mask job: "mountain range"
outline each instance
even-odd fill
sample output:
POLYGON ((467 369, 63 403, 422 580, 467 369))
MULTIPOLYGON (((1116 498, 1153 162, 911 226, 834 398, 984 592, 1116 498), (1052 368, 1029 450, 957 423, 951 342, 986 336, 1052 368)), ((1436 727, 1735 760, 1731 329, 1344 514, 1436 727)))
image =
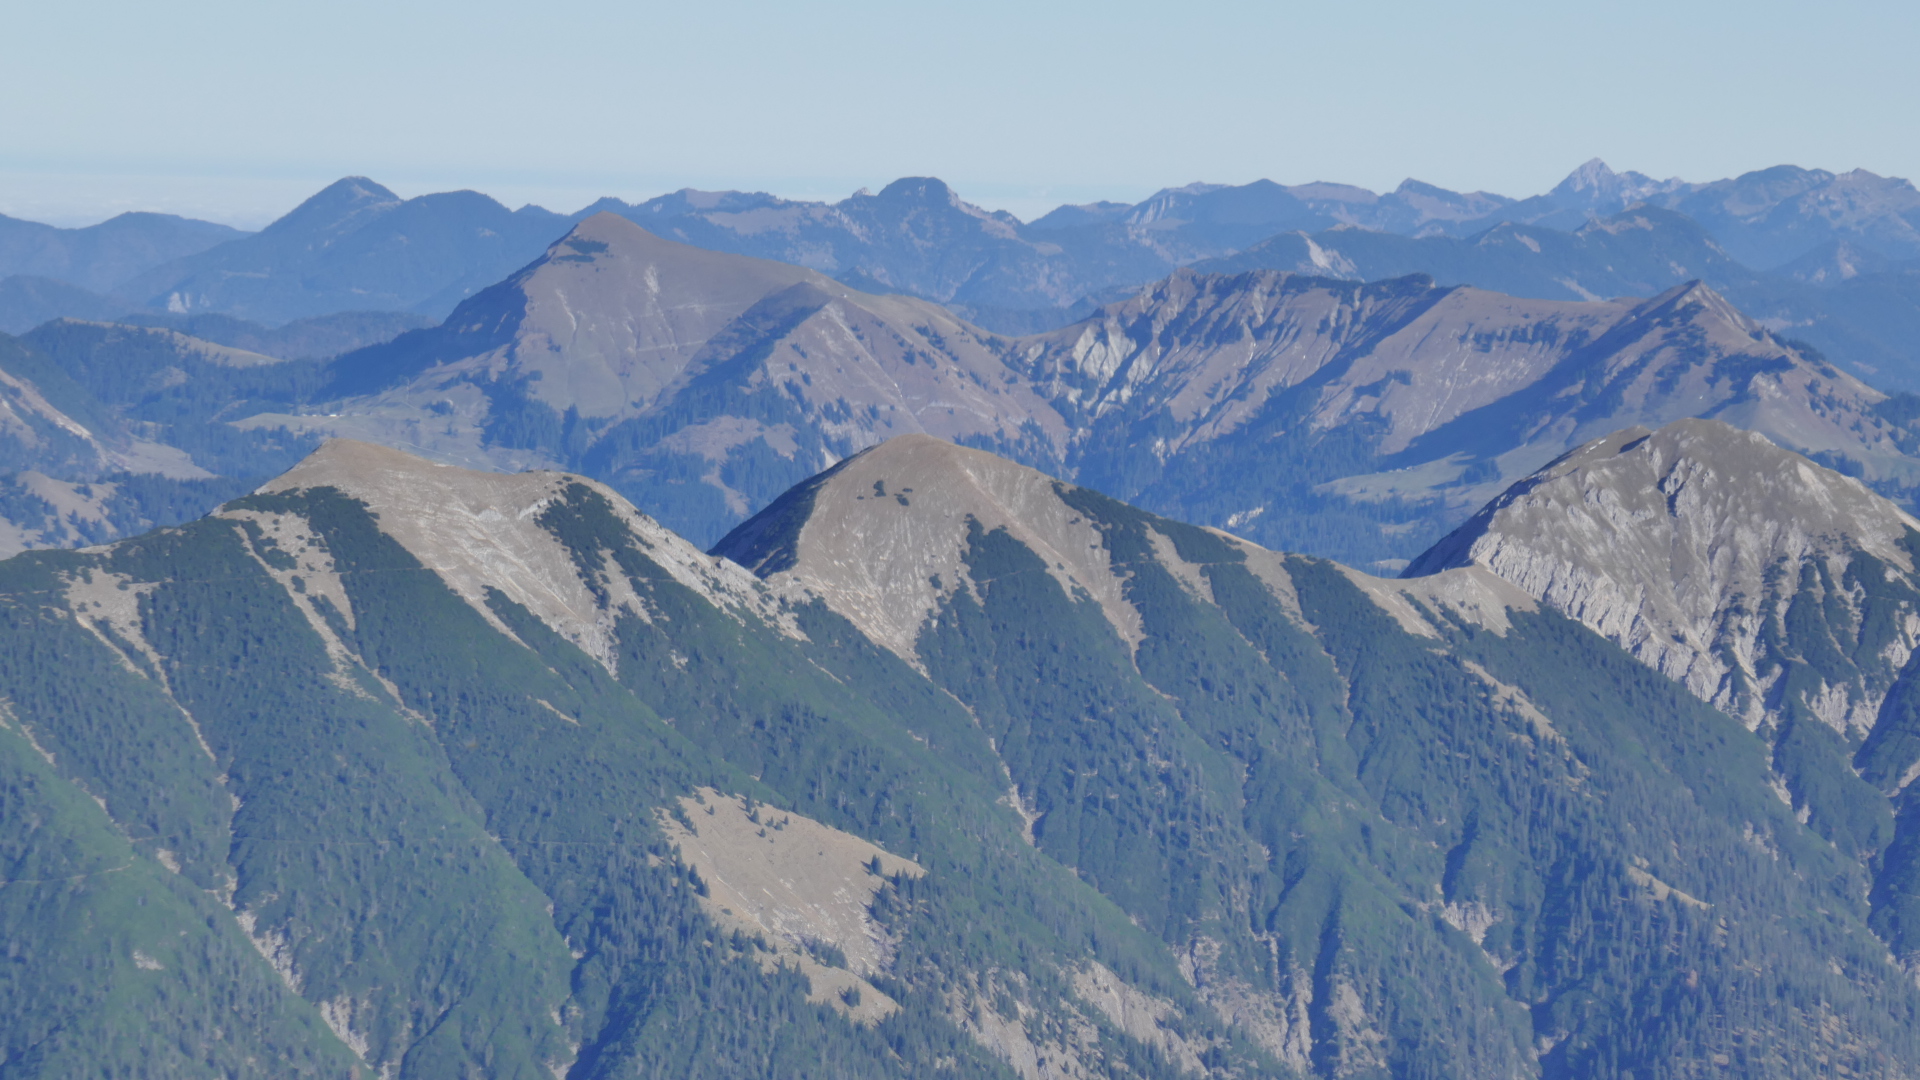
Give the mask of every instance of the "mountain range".
POLYGON ((1703 185, 1613 172, 1596 159, 1544 195, 1518 200, 1481 192, 1460 194, 1410 180, 1385 196, 1344 184, 1195 184, 1164 190, 1137 204, 1066 205, 1029 223, 970 205, 937 178, 907 178, 834 204, 785 200, 765 193, 681 191, 634 205, 607 198, 569 216, 530 206, 515 211, 474 192, 453 192, 402 199, 369 179, 351 177, 330 186, 257 235, 154 215, 130 215, 81 231, 18 223, 0 230, 0 330, 17 333, 57 316, 99 319, 137 310, 234 316, 272 327, 297 319, 373 309, 440 319, 463 299, 525 265, 573 225, 599 211, 619 214, 660 235, 705 248, 806 266, 865 292, 906 294, 942 303, 970 322, 1004 334, 1032 333, 1068 324, 1182 266, 1288 269, 1368 280, 1414 273, 1533 298, 1648 296, 1699 277, 1778 331, 1809 342, 1881 389, 1920 389, 1920 363, 1910 346, 1920 304, 1912 261, 1920 256, 1920 193, 1904 180, 1783 166, 1703 185))
POLYGON ((334 360, 330 381, 308 398, 324 406, 235 418, 248 431, 284 430, 290 440, 342 435, 421 449, 445 460, 508 469, 540 465, 582 469, 650 508, 675 530, 708 543, 812 471, 898 433, 924 432, 982 447, 1181 517, 1231 529, 1262 542, 1362 563, 1411 557, 1505 486, 1588 439, 1634 423, 1661 425, 1688 415, 1721 415, 1901 494, 1916 482, 1904 428, 1881 395, 1812 353, 1777 338, 1703 285, 1681 286, 1646 302, 1534 302, 1410 277, 1366 286, 1278 272, 1207 276, 1184 271, 1069 328, 1011 340, 975 330, 927 302, 859 293, 814 272, 671 243, 606 213, 587 220, 522 273, 464 304, 445 324, 334 360))
POLYGON ((109 292, 146 271, 181 258, 189 257, 247 234, 225 225, 157 213, 127 212, 89 227, 65 229, 0 215, 0 279, 22 277, 58 280, 97 293, 109 292))
MULTIPOLYGON (((878 445, 795 487, 704 555, 596 482, 562 473, 473 473, 349 439, 331 441, 279 478, 196 522, 82 552, 34 551, 0 563, 4 867, 1 1059, 13 1073, 592 1076, 1471 1076, 1911 1075, 1920 1059, 1909 1018, 1920 997, 1886 926, 1909 902, 1911 857, 1888 829, 1880 852, 1842 845, 1777 789, 1807 747, 1777 745, 1477 563, 1396 582, 1163 518, 981 451, 910 433, 878 445)), ((1696 458, 1747 435, 1713 426, 1676 435, 1696 458)), ((1798 496, 1857 485, 1806 463, 1798 496)))
MULTIPOLYGON (((1257 542, 1385 570, 1403 565, 1506 486, 1589 439, 1635 424, 1657 427, 1688 416, 1720 417, 1856 476, 1898 500, 1912 497, 1920 451, 1920 409, 1868 387, 1810 347, 1773 333, 1702 283, 1681 284, 1645 301, 1532 300, 1411 276, 1366 284, 1272 270, 1210 275, 1185 269, 1068 327, 1016 338, 987 333, 927 300, 865 293, 804 267, 712 251, 659 237, 610 212, 589 217, 522 270, 464 300, 444 322, 327 359, 332 345, 396 327, 370 315, 332 315, 268 331, 212 316, 141 319, 146 325, 54 321, 24 335, 0 365, 21 387, 7 464, 78 484, 126 471, 257 484, 330 437, 362 438, 475 468, 571 468, 608 483, 679 533, 709 544, 812 472, 896 434, 928 433, 998 453, 1170 515, 1233 531, 1257 542), (304 339, 319 359, 283 359, 304 339)), ((24 547, 82 536, 13 516, 24 547)), ((164 525, 181 519, 109 507, 88 512, 164 525)), ((43 523, 63 516, 21 494, 27 517, 43 523)))
POLYGON ((1596 161, 1532 200, 1406 184, 1386 196, 1342 185, 1194 185, 1018 222, 922 177, 832 204, 694 191, 563 215, 461 192, 410 199, 350 177, 255 235, 142 214, 81 231, 0 222, 1 312, 56 312, 0 344, 0 1075, 446 1077, 1512 1078, 1920 1076, 1920 396, 1903 392, 1916 200, 1903 180, 1782 168, 1706 185, 1612 172, 1596 161))

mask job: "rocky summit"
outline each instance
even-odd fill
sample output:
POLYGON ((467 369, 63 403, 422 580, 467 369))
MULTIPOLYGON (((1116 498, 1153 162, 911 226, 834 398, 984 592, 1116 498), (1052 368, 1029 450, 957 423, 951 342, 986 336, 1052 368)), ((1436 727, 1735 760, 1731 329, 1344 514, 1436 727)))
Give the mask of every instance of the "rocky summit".
POLYGON ((1920 770, 1913 691, 1920 626, 1920 587, 1915 580, 1920 521, 1851 478, 1823 468, 1758 436, 1711 420, 1686 420, 1652 432, 1635 427, 1592 442, 1514 486, 1406 569, 1410 580, 1474 565, 1487 569, 1541 602, 1578 620, 1750 727, 1769 745, 1780 799, 1838 849, 1854 856, 1871 875, 1874 924, 1909 970, 1920 967, 1920 940, 1906 886, 1911 834, 1920 824, 1907 791, 1920 770))
POLYGON ((1411 578, 1458 566, 1481 565, 1610 638, 1696 694, 1756 726, 1798 706, 1841 732, 1869 729, 1891 683, 1913 653, 1920 622, 1913 545, 1920 522, 1855 479, 1816 465, 1759 435, 1712 420, 1684 420, 1655 431, 1632 427, 1587 444, 1516 485, 1407 568, 1411 578), (1784 623, 1796 605, 1823 613, 1820 634, 1867 665, 1843 683, 1827 683, 1829 672, 1809 673, 1812 683, 1788 679, 1791 661, 1809 643, 1794 640, 1784 623))

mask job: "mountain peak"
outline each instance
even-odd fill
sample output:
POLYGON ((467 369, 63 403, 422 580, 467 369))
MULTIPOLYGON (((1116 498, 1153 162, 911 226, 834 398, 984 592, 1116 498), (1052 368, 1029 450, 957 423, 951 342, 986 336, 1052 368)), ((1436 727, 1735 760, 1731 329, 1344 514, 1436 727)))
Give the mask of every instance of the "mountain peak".
MULTIPOLYGON (((424 339, 423 361, 478 356, 505 347, 515 366, 510 378, 529 379, 529 394, 561 415, 574 406, 582 416, 607 417, 653 401, 715 333, 767 296, 809 279, 830 285, 829 279, 800 267, 704 249, 661 237, 617 213, 602 211, 579 222, 522 272, 468 299, 424 339)), ((416 376, 421 367, 401 368, 370 354, 365 365, 353 366, 355 393, 416 376)))
POLYGON ((937 205, 959 205, 961 201, 952 188, 941 179, 933 177, 903 177, 888 184, 872 199, 921 202, 937 205))
POLYGON ((672 243, 612 210, 601 210, 586 217, 574 225, 565 236, 555 243, 555 248, 569 246, 569 241, 608 244, 645 244, 649 242, 672 243))
POLYGON ((1649 198, 1686 189, 1688 185, 1677 179, 1659 181, 1636 171, 1616 172, 1597 157, 1579 166, 1548 194, 1548 199, 1592 212, 1614 212, 1649 198))
MULTIPOLYGON (((1919 522, 1853 478, 1825 469, 1759 435, 1713 419, 1680 419, 1655 431, 1636 426, 1587 443, 1516 484, 1406 568, 1407 578, 1478 564, 1620 644, 1700 697, 1755 725, 1766 716, 1765 619, 1740 617, 1735 610, 1781 612, 1801 583, 1803 566, 1838 583, 1857 554, 1872 556, 1889 574, 1911 577, 1916 569, 1908 538, 1919 522)), ((1830 724, 1845 728, 1878 705, 1856 690, 1812 704, 1830 724)))
POLYGON ((403 202, 395 193, 366 177, 350 176, 334 182, 313 195, 261 231, 262 236, 277 236, 292 233, 315 232, 336 235, 370 216, 398 206, 403 202))
MULTIPOLYGON (((993 454, 925 435, 902 435, 863 451, 796 487, 723 539, 711 552, 749 568, 778 587, 818 596, 872 639, 912 663, 919 664, 919 641, 933 618, 961 592, 977 595, 996 570, 976 579, 976 556, 999 537, 1026 548, 1067 596, 1091 599, 1120 640, 1133 647, 1142 639, 1145 615, 1131 597, 1129 584, 1149 562, 1159 565, 1195 597, 1211 602, 1212 592, 1195 557, 1204 550, 1244 564, 1268 587, 1284 594, 1289 588, 1284 556, 1227 534, 1163 519, 993 454), (1114 541, 1116 529, 1146 539, 1144 552, 1114 541)), ((1480 568, 1413 583, 1391 582, 1343 570, 1377 604, 1417 635, 1437 634, 1408 598, 1504 632, 1508 610, 1533 608, 1532 600, 1480 568)))
POLYGON ((724 538, 711 550, 770 579, 801 581, 880 644, 913 661, 922 624, 944 598, 969 581, 965 558, 972 529, 987 534, 1000 529, 1043 556, 1052 574, 1071 590, 1075 582, 1093 595, 1123 638, 1137 638, 1138 617, 1127 603, 1097 529, 1060 497, 1071 485, 998 456, 920 433, 895 437, 849 458, 796 488, 724 538))
MULTIPOLYGON (((382 531, 435 572, 479 614, 511 636, 487 600, 492 591, 509 597, 612 671, 617 662, 604 610, 610 601, 617 609, 621 598, 597 593, 566 544, 546 522, 545 510, 562 505, 578 510, 595 503, 622 526, 628 537, 675 578, 722 607, 755 610, 773 626, 791 622, 770 607, 765 592, 746 572, 706 556, 597 481, 558 471, 538 470, 516 473, 476 471, 431 461, 396 449, 338 437, 325 443, 292 469, 257 490, 264 495, 330 488, 367 505, 382 531)), ((251 511, 229 509, 221 513, 245 515, 251 511)))
POLYGON ((1617 179, 1618 175, 1600 157, 1594 157, 1570 172, 1550 193, 1557 195, 1596 192, 1610 186, 1609 182, 1617 179))
POLYGON ((288 471, 262 485, 257 492, 270 493, 332 486, 355 496, 369 484, 376 486, 397 482, 423 481, 425 477, 445 466, 391 447, 349 438, 334 438, 328 440, 288 471))
POLYGON ((1705 311, 1749 334, 1764 333, 1763 328, 1735 306, 1716 290, 1699 279, 1693 279, 1674 286, 1636 305, 1632 313, 1634 317, 1644 317, 1655 313, 1694 310, 1705 311))

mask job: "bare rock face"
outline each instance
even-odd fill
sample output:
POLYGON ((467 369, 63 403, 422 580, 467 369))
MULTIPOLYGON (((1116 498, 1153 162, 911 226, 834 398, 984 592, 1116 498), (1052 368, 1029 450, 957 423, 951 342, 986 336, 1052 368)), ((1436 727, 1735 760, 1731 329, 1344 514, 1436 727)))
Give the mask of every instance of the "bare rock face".
POLYGON ((1757 434, 1711 420, 1688 419, 1652 432, 1636 426, 1593 441, 1522 481, 1410 565, 1405 574, 1416 578, 1454 568, 1479 565, 1614 641, 1697 695, 1755 727, 1801 706, 1846 737, 1857 738, 1872 729, 1883 700, 1920 639, 1920 580, 1914 572, 1920 522, 1855 480, 1814 464, 1757 434))
MULTIPOLYGON (((1372 433, 1372 453, 1404 467, 1452 453, 1487 459, 1510 481, 1592 437, 1636 422, 1655 426, 1708 411, 1806 452, 1833 451, 1856 459, 1870 477, 1904 475, 1913 469, 1870 410, 1884 395, 1774 339, 1715 291, 1694 282, 1645 301, 1580 302, 1524 299, 1472 288, 1438 288, 1421 278, 1352 286, 1272 270, 1234 276, 1180 273, 1080 324, 1021 342, 1018 354, 1064 412, 1081 423, 1165 413, 1165 432, 1153 448, 1163 460, 1256 425, 1289 390, 1299 395, 1297 420, 1312 431, 1363 430, 1372 433)), ((1347 490, 1363 499, 1364 477, 1354 477, 1347 490)))

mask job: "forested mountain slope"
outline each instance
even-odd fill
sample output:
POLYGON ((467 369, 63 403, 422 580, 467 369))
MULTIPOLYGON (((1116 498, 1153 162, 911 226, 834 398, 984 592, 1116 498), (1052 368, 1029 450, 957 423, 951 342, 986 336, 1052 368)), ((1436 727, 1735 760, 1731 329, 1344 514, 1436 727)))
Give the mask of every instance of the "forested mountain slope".
POLYGON ((591 483, 559 474, 468 474, 367 445, 334 442, 280 481, 203 521, 87 552, 35 552, 0 565, 0 665, 8 692, 0 755, 8 774, 0 916, 13 956, 0 979, 0 1059, 12 1074, 350 1075, 359 1064, 392 1076, 787 1076, 829 1066, 836 1076, 1179 1075, 1183 1070, 1269 1071, 1264 1054, 1197 1002, 1170 957, 1097 894, 1024 843, 997 758, 963 709, 819 605, 782 604, 740 569, 701 554, 591 483))
POLYGON ((1477 568, 1396 584, 1162 519, 982 453, 911 436, 881 445, 796 490, 722 547, 766 577, 697 551, 592 482, 556 473, 477 474, 342 440, 209 519, 83 552, 37 551, 0 563, 1 797, 0 921, 13 958, 0 972, 0 1060, 11 1074, 447 1075, 1152 1077, 1645 1075, 1913 1075, 1920 1051, 1908 1019, 1920 997, 1869 930, 1866 877, 1775 798, 1760 741, 1603 640, 1477 568))
POLYGON ((1908 894, 1920 818, 1909 790, 1920 768, 1913 695, 1920 628, 1920 581, 1915 578, 1920 522, 1850 478, 1831 472, 1762 438, 1712 421, 1688 420, 1658 430, 1628 429, 1586 445, 1509 490, 1407 568, 1409 578, 1481 566, 1625 647, 1644 662, 1752 727, 1770 746, 1782 793, 1812 827, 1875 874, 1874 918, 1903 964, 1920 966, 1920 925, 1908 894))
POLYGON ((1395 584, 1156 517, 979 452, 908 436, 868 451, 787 495, 716 548, 779 586, 814 593, 968 705, 1004 759, 1039 849, 1074 868, 1180 953, 1199 992, 1216 1007, 1250 1018, 1272 1052, 1326 1075, 1687 1075, 1718 1062, 1759 1076, 1814 1067, 1769 1056, 1844 1045, 1856 1068, 1893 1076, 1913 1071, 1911 1052, 1872 1036, 1821 1037, 1808 1025, 1829 1007, 1759 976, 1799 967, 1806 949, 1825 956, 1786 981, 1833 979, 1862 1007, 1904 1015, 1913 986, 1866 933, 1868 870, 1810 833, 1777 797, 1765 747, 1733 721, 1477 568, 1395 584), (1797 922, 1774 904, 1812 903, 1831 913, 1845 896, 1845 923, 1797 922), (1810 883, 1796 862, 1830 899, 1787 900, 1810 883), (1861 951, 1850 961, 1827 951, 1849 937, 1861 951))

